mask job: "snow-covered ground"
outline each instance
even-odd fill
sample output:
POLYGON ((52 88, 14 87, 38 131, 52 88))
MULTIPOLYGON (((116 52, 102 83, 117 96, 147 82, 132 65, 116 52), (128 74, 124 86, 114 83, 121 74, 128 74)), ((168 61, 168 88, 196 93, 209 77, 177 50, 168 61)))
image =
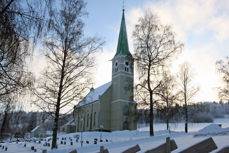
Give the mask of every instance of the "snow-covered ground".
MULTIPOLYGON (((164 124, 155 124, 155 136, 151 137, 149 135, 149 127, 147 126, 139 125, 138 130, 132 131, 118 131, 109 133, 105 132, 85 132, 81 133, 61 134, 58 135, 59 138, 58 143, 58 150, 50 150, 50 148, 42 145, 47 142, 51 144, 51 141, 45 140, 47 141, 41 141, 41 145, 37 142, 20 142, 17 144, 16 142, 10 143, 4 143, 0 144, 8 147, 7 153, 31 153, 31 146, 33 146, 41 153, 43 149, 47 149, 49 153, 67 153, 75 149, 80 153, 93 153, 98 152, 101 145, 108 149, 112 153, 118 153, 138 144, 139 144, 142 153, 148 150, 156 147, 164 143, 168 136, 172 139, 174 139, 178 147, 173 153, 179 152, 207 138, 212 137, 216 144, 219 149, 212 151, 215 152, 229 145, 229 118, 223 118, 221 119, 215 119, 213 123, 202 123, 198 124, 190 123, 189 126, 189 134, 184 133, 184 123, 172 123, 170 129, 171 131, 164 130, 167 126, 164 124), (82 134, 84 142, 82 148, 80 142, 81 138, 81 134, 82 134), (94 138, 98 138, 98 143, 94 145, 94 138), (79 141, 76 143, 76 135, 80 136, 79 137, 79 141), (103 141, 104 142, 99 142, 101 136, 103 141), (222 128, 219 127, 218 124, 222 124, 222 128), (66 145, 60 143, 62 142, 66 142, 66 145), (84 143, 89 140, 89 144, 84 143), (73 145, 69 144, 72 140, 73 145), (62 140, 62 138, 66 138, 66 140, 62 140), (26 143, 26 147, 23 146, 26 143)), ((5 151, 0 148, 0 152, 5 152, 5 151)))

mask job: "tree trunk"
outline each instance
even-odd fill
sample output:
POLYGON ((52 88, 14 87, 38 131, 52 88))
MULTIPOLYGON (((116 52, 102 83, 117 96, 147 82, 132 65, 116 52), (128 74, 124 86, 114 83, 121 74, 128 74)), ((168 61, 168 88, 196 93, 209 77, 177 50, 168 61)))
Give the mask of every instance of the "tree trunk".
MULTIPOLYGON (((187 93, 185 89, 185 92, 184 92, 185 108, 184 108, 185 109, 185 132, 188 133, 188 110, 187 110, 187 96, 186 95, 187 93)), ((185 88, 186 89, 186 88, 185 88)))
POLYGON ((169 103, 167 99, 166 103, 167 107, 166 108, 166 120, 167 130, 169 130, 169 103))
POLYGON ((67 54, 67 50, 64 51, 64 56, 63 63, 61 71, 61 76, 60 81, 58 94, 56 106, 55 116, 54 123, 53 131, 52 142, 52 147, 51 147, 52 149, 57 148, 57 137, 58 125, 59 117, 60 105, 62 92, 63 86, 64 75, 65 71, 64 73, 65 67, 65 63, 67 54))
POLYGON ((3 138, 4 136, 5 131, 6 132, 7 121, 8 115, 7 108, 4 112, 4 115, 2 124, 0 132, 0 138, 3 138))
POLYGON ((185 101, 185 132, 188 133, 188 116, 187 103, 185 101))
POLYGON ((150 136, 154 136, 154 132, 153 123, 154 118, 153 109, 153 94, 151 90, 150 95, 150 136))
POLYGON ((7 102, 6 108, 5 108, 3 120, 0 132, 0 138, 3 138, 4 136, 4 132, 5 134, 8 124, 8 112, 10 109, 10 104, 11 103, 7 102))

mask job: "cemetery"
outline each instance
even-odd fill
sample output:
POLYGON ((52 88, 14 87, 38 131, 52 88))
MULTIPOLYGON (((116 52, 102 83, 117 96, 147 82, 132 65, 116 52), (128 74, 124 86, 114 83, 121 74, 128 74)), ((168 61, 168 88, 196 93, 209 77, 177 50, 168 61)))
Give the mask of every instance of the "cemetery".
POLYGON ((57 139, 58 144, 57 149, 51 149, 52 137, 42 138, 15 139, 9 140, 4 143, 0 143, 0 152, 15 153, 30 153, 34 152, 43 153, 90 153, 98 152, 103 153, 137 153, 166 153, 170 152, 175 153, 185 153, 208 152, 224 153, 228 152, 229 146, 228 142, 229 138, 229 119, 227 118, 216 120, 214 124, 209 123, 199 124, 190 124, 190 133, 184 133, 180 123, 174 124, 171 125, 171 131, 164 130, 160 130, 164 128, 165 124, 155 124, 155 137, 149 137, 148 127, 140 127, 136 130, 132 131, 124 130, 126 131, 104 132, 78 132, 66 134, 59 134, 57 139))

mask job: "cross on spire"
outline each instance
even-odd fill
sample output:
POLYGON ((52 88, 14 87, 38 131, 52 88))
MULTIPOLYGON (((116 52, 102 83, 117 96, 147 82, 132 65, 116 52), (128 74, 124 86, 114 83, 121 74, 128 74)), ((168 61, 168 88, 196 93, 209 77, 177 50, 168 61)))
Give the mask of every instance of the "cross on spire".
POLYGON ((122 9, 124 13, 125 9, 124 0, 123 1, 123 9, 122 9))

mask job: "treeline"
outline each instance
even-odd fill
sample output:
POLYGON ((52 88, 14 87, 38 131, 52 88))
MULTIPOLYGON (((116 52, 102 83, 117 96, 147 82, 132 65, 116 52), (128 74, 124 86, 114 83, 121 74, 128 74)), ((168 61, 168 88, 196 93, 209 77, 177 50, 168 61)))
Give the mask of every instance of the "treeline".
MULTIPOLYGON (((27 134, 26 133, 30 132, 36 127, 39 125, 43 125, 45 129, 51 131, 53 127, 53 118, 50 114, 43 112, 31 112, 20 111, 16 112, 12 112, 8 113, 7 117, 5 136, 10 137, 23 137, 27 134)), ((72 119, 72 115, 62 115, 60 119, 60 126, 64 125, 69 119, 72 119)), ((0 127, 2 127, 3 117, 4 119, 4 114, 2 113, 0 113, 0 127)))
MULTIPOLYGON (((200 102, 202 103, 197 103, 189 105, 188 106, 188 114, 189 118, 188 121, 191 122, 195 123, 206 122, 213 122, 214 118, 222 118, 226 115, 229 115, 229 102, 225 103, 219 102, 221 103, 211 102, 200 102)), ((168 115, 169 117, 169 121, 174 123, 180 122, 184 122, 185 118, 184 115, 184 106, 181 106, 177 104, 175 106, 171 106, 169 109, 168 115)), ((162 106, 154 109, 155 122, 160 123, 166 123, 167 118, 166 109, 168 108, 162 106)), ((149 113, 150 113, 149 109, 139 109, 138 112, 138 124, 146 124, 150 123, 149 113)))

